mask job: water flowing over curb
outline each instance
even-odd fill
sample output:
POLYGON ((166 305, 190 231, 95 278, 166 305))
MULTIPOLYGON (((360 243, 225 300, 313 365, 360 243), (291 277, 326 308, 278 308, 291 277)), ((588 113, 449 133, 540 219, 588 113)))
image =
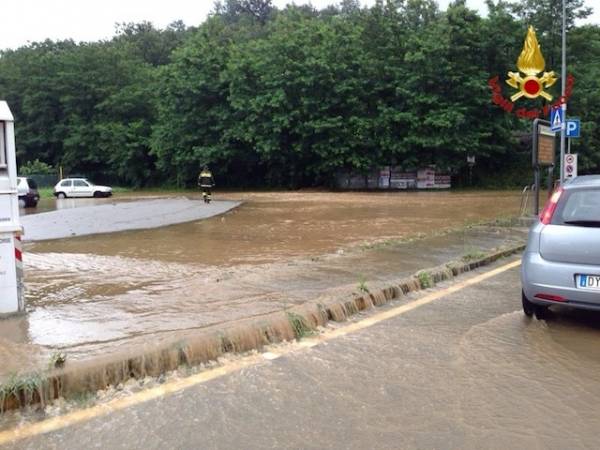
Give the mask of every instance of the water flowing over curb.
POLYGON ((366 289, 349 299, 334 299, 324 302, 310 302, 281 311, 236 322, 212 327, 184 335, 167 345, 131 349, 118 355, 68 364, 63 368, 49 370, 45 372, 13 377, 0 386, 0 412, 33 404, 44 404, 61 396, 70 397, 96 391, 125 382, 132 378, 155 377, 184 365, 194 366, 214 360, 227 353, 241 353, 253 350, 260 350, 266 345, 301 338, 314 332, 318 327, 325 326, 329 321, 342 322, 360 312, 397 300, 410 293, 432 287, 437 283, 445 281, 524 250, 524 245, 517 245, 488 253, 469 261, 459 260, 429 269, 421 270, 412 276, 393 283, 366 289))

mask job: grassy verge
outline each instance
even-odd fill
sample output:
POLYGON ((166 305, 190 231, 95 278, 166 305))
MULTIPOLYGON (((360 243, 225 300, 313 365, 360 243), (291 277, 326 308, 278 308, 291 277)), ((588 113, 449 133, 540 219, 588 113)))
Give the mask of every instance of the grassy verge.
POLYGON ((38 188, 38 192, 40 196, 41 199, 48 198, 52 198, 53 196, 53 188, 47 187, 49 188, 38 188))

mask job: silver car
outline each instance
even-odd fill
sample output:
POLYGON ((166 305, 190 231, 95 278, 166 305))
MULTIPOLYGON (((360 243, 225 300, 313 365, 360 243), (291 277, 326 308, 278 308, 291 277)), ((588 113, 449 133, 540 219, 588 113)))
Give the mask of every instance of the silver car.
POLYGON ((600 176, 582 176, 569 181, 555 191, 542 212, 539 221, 533 225, 529 233, 528 243, 522 259, 521 275, 522 287, 522 304, 525 315, 531 316, 535 313, 538 318, 542 317, 546 309, 552 305, 561 304, 584 309, 600 310, 600 176))

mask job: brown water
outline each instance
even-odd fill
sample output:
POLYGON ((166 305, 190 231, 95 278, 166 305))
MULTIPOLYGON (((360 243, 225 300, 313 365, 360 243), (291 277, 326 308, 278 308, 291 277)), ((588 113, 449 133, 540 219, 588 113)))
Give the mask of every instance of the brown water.
POLYGON ((157 343, 177 333, 276 311, 311 300, 351 295, 361 281, 382 283, 410 274, 419 269, 443 263, 479 247, 490 248, 524 238, 504 230, 478 229, 445 235, 402 245, 364 250, 356 246, 361 243, 436 233, 468 223, 516 214, 520 199, 519 194, 510 192, 362 193, 301 192, 297 193, 230 193, 221 197, 245 201, 242 206, 220 217, 152 230, 126 232, 27 244, 25 257, 28 315, 24 318, 8 321, 0 329, 9 330, 0 334, 0 355, 10 360, 0 370, 0 378, 11 371, 30 369, 45 365, 49 354, 58 349, 66 351, 72 360, 115 351, 124 345, 157 343))
POLYGON ((517 214, 521 194, 513 192, 454 193, 450 192, 382 193, 334 193, 312 192, 286 193, 231 193, 214 197, 245 201, 241 207, 217 218, 151 230, 121 233, 108 236, 101 235, 35 244, 28 250, 35 253, 80 253, 110 256, 122 256, 173 262, 215 265, 253 264, 286 260, 293 257, 319 255, 356 243, 404 237, 421 233, 429 233, 478 221, 517 214))

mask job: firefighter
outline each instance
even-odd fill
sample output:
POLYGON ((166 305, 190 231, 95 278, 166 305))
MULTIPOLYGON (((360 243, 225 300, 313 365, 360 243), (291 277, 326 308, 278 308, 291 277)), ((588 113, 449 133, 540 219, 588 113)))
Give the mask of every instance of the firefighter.
POLYGON ((205 165, 198 177, 198 186, 202 191, 202 195, 205 203, 210 203, 211 199, 211 190, 215 185, 213 177, 211 171, 205 165))

